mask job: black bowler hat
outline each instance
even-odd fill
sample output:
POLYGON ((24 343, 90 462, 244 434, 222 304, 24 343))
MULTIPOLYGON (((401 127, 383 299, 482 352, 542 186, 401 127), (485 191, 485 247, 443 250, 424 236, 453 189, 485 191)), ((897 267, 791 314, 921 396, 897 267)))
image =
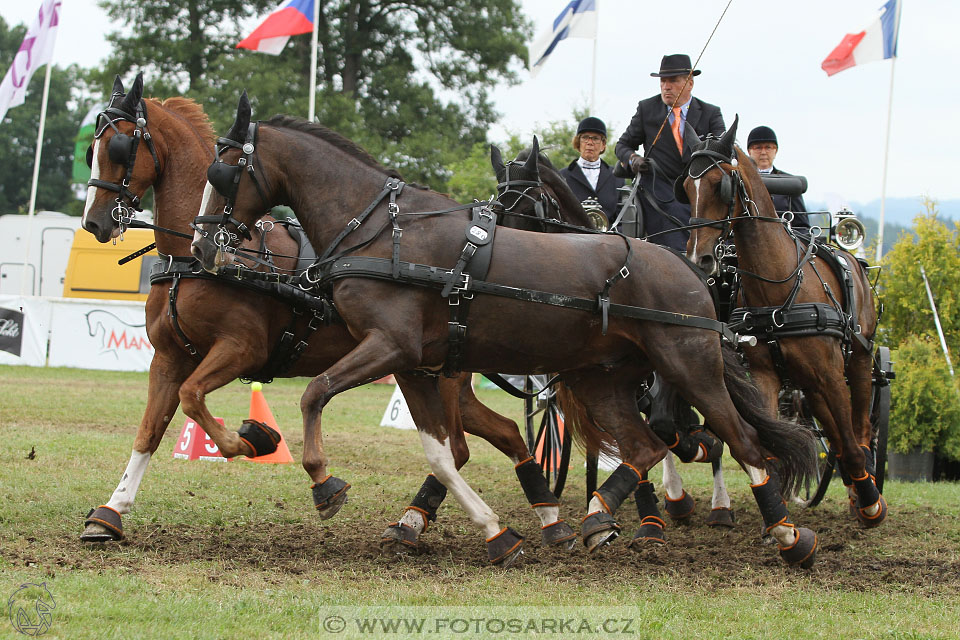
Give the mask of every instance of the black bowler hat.
MULTIPOLYGON (((692 67, 690 57, 685 54, 672 54, 670 55, 664 55, 661 61, 660 70, 658 73, 651 73, 651 77, 667 77, 684 76, 691 73, 692 67)), ((700 74, 701 70, 693 70, 691 75, 696 76, 700 74)))
POLYGON ((607 135, 607 130, 604 122, 600 118, 589 116, 580 121, 576 133, 578 135, 587 132, 595 132, 600 134, 605 138, 607 135))
POLYGON ((748 137, 747 146, 748 150, 753 144, 767 142, 771 142, 778 146, 778 142, 775 132, 770 127, 764 126, 758 126, 751 131, 748 137))

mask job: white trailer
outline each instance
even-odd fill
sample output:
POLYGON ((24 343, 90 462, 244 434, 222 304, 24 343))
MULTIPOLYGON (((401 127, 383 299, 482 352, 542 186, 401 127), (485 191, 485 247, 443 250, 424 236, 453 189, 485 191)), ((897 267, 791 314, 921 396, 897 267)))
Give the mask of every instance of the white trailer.
POLYGON ((9 214, 0 216, 0 294, 21 295, 62 296, 64 278, 75 233, 79 229, 81 218, 57 212, 42 211, 35 213, 32 220, 26 215, 9 214), (27 253, 28 240, 31 245, 27 253))

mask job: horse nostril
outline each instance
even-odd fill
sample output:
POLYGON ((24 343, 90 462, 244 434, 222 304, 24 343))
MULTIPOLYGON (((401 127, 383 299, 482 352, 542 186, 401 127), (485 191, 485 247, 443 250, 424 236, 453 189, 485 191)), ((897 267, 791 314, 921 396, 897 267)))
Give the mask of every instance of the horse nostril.
POLYGON ((715 275, 717 266, 716 259, 711 255, 704 255, 699 258, 697 262, 698 266, 708 275, 715 275))

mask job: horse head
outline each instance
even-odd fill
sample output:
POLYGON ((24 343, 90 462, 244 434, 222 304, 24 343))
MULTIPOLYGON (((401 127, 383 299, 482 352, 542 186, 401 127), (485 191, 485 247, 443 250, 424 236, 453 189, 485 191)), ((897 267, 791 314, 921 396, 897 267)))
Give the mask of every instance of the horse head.
POLYGON ((589 228, 594 228, 593 223, 562 177, 555 169, 547 156, 539 151, 539 141, 535 136, 533 146, 519 152, 514 160, 504 164, 499 149, 491 144, 491 162, 498 181, 497 200, 503 206, 504 214, 501 219, 501 224, 507 227, 537 231, 557 231, 563 229, 536 221, 551 219, 589 228))
MULTIPOLYGON (((215 150, 216 158, 207 171, 207 179, 199 212, 192 225, 195 231, 190 251, 207 271, 213 272, 234 261, 236 247, 245 239, 251 239, 250 227, 271 208, 264 199, 265 178, 256 176, 254 157, 256 151, 258 123, 251 124, 252 108, 245 89, 240 97, 236 118, 227 135, 218 139, 215 150), (249 177, 244 180, 245 172, 249 177)), ((262 174, 262 168, 256 170, 262 174)))
POLYGON ((722 248, 722 240, 729 235, 729 219, 736 215, 738 202, 742 208, 741 194, 737 184, 739 177, 738 168, 753 165, 736 146, 735 141, 738 119, 738 115, 729 129, 718 139, 708 137, 695 147, 690 161, 675 183, 674 192, 679 201, 691 204, 691 233, 687 246, 687 257, 697 264, 707 275, 716 275, 719 269, 718 253, 722 248))
POLYGON ((140 203, 144 193, 158 178, 160 167, 153 141, 146 129, 148 116, 147 104, 143 99, 143 77, 139 73, 129 93, 124 93, 124 87, 118 75, 115 80, 109 105, 97 118, 93 144, 87 149, 87 161, 91 171, 81 226, 103 243, 120 235, 123 229, 133 218, 136 212, 142 210, 140 203), (149 153, 138 153, 142 145, 149 148, 149 153))

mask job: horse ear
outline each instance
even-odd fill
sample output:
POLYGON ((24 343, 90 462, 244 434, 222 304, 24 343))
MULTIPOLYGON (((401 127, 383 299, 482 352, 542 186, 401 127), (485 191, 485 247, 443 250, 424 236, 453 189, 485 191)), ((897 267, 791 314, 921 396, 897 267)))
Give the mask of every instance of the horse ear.
POLYGON ((722 136, 719 143, 719 151, 728 157, 733 158, 734 154, 733 146, 736 138, 736 133, 738 125, 739 115, 737 114, 733 123, 722 136))
POLYGON ((503 170, 505 166, 502 160, 502 155, 500 149, 491 143, 490 148, 490 152, 491 164, 495 172, 499 172, 503 170))
POLYGON ((112 95, 119 96, 125 95, 125 91, 123 85, 120 75, 116 75, 115 78, 112 91, 112 95))
POLYGON ((524 168, 533 172, 538 172, 539 144, 537 136, 534 136, 534 140, 528 157, 524 165, 524 168))
POLYGON ((143 94, 143 77, 142 72, 138 74, 130 91, 124 98, 119 108, 129 114, 134 115, 143 94))
POLYGON ((251 105, 245 89, 241 95, 239 100, 237 113, 235 121, 226 137, 231 140, 242 143, 246 141, 246 136, 252 113, 251 105))

